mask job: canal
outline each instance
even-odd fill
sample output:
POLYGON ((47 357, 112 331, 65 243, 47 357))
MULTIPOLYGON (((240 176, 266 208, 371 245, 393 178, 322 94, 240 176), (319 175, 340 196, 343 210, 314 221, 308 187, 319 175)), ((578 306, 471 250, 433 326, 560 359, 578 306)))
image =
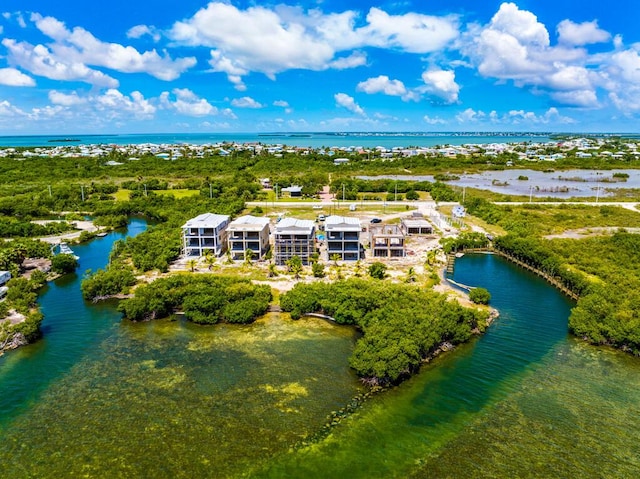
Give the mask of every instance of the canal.
MULTIPOLYGON (((81 274, 52 283, 40 299, 45 317, 43 341, 0 358, 0 399, 2 407, 0 461, 7 477, 115 476, 138 477, 302 477, 306 478, 411 477, 634 477, 640 467, 640 361, 617 351, 585 345, 567 334, 567 320, 573 303, 536 276, 492 255, 467 255, 456 262, 455 281, 490 289, 493 306, 502 313, 485 335, 425 365, 419 375, 365 403, 363 407, 324 436, 313 438, 326 422, 329 413, 342 407, 362 389, 346 362, 357 336, 353 329, 310 318, 293 321, 285 314, 271 313, 250 326, 220 325, 205 328, 173 319, 137 324, 121 321, 113 303, 91 304, 81 300, 79 288, 81 274)), ((103 267, 113 241, 122 236, 110 236, 76 248, 83 270, 103 267)), ((144 223, 133 222, 129 234, 145 229, 144 223)))

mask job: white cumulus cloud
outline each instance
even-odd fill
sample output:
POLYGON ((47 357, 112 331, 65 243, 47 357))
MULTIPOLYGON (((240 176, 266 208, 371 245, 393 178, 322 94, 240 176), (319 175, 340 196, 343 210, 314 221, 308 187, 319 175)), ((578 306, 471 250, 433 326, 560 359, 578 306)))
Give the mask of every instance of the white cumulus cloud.
POLYGON ((365 115, 364 110, 356 103, 354 98, 344 93, 338 93, 333 96, 337 105, 342 107, 350 111, 359 115, 365 115))
POLYGON ((65 107, 79 105, 87 103, 87 98, 81 97, 75 92, 68 94, 55 90, 51 90, 48 94, 49 99, 54 105, 67 106, 65 107))
POLYGON ((0 68, 0 85, 15 86, 35 86, 35 82, 32 78, 25 74, 14 68, 0 68))
POLYGON ((273 79, 277 73, 293 69, 320 70, 353 68, 365 65, 367 61, 366 54, 359 49, 370 47, 393 49, 414 53, 430 53, 441 49, 458 37, 458 18, 453 16, 430 16, 411 12, 401 15, 391 15, 378 8, 371 8, 363 21, 355 11, 326 14, 317 9, 305 11, 301 8, 279 5, 275 7, 255 6, 242 9, 228 3, 214 1, 198 11, 190 18, 175 23, 168 34, 177 44, 212 48, 209 62, 214 72, 224 72, 239 90, 246 88, 241 78, 252 72, 261 72, 273 79))
POLYGON ((165 108, 174 109, 179 113, 188 116, 199 117, 218 114, 217 108, 210 104, 206 99, 198 97, 194 92, 188 89, 182 89, 176 88, 171 92, 175 98, 172 101, 170 92, 163 92, 160 97, 160 102, 165 108))
POLYGON ((611 34, 608 32, 599 28, 597 21, 585 22, 579 24, 567 19, 559 23, 557 27, 558 37, 559 43, 582 46, 583 45, 606 42, 611 39, 611 34))
POLYGON ((258 109, 263 107, 263 105, 252 98, 247 96, 231 100, 231 105, 238 108, 245 108, 258 109))
POLYGON ((150 26, 146 25, 137 25, 130 28, 127 32, 127 37, 136 39, 140 38, 144 36, 149 36, 156 42, 160 41, 161 36, 155 27, 150 26))
POLYGON ((105 67, 119 72, 130 73, 144 72, 157 78, 168 81, 178 78, 181 73, 195 65, 197 61, 193 57, 173 59, 164 51, 161 56, 155 49, 141 53, 133 47, 100 41, 85 29, 78 27, 68 30, 64 23, 52 17, 45 17, 33 12, 31 19, 42 33, 54 41, 47 45, 34 45, 5 38, 2 42, 9 52, 8 61, 34 74, 57 80, 76 80, 85 81, 93 85, 114 88, 119 84, 116 80, 105 74, 88 66, 105 67))
POLYGON ((458 95, 461 87, 455 82, 455 72, 451 70, 444 70, 437 68, 432 68, 423 72, 422 76, 425 86, 421 88, 421 90, 436 97, 447 104, 457 103, 458 99, 458 95))
POLYGON ((368 79, 362 82, 358 83, 357 88, 358 91, 362 91, 369 94, 382 93, 391 96, 404 96, 407 92, 405 85, 399 80, 391 80, 387 75, 380 75, 380 76, 368 79))

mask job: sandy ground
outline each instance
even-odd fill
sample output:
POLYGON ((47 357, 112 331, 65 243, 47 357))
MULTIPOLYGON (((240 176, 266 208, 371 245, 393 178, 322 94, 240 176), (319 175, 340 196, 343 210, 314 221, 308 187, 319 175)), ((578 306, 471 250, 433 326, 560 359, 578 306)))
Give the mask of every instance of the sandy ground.
MULTIPOLYGON (((53 244, 57 244, 63 241, 65 241, 78 238, 83 231, 95 232, 99 229, 94 225, 92 221, 81 220, 83 221, 76 221, 70 222, 79 230, 74 232, 66 233, 61 235, 57 235, 38 238, 41 240, 48 243, 53 244)), ((50 222, 54 222, 59 220, 40 220, 38 221, 34 221, 34 223, 43 224, 50 222)))

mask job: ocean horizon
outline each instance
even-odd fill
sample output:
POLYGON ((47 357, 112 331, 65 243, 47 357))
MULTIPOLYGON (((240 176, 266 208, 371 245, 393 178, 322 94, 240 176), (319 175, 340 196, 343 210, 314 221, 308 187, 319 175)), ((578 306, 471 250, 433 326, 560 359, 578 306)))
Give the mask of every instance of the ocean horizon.
MULTIPOLYGON (((541 143, 550 141, 552 136, 566 134, 547 132, 283 132, 256 132, 254 133, 138 133, 134 134, 28 135, 0 136, 0 147, 51 147, 61 145, 87 145, 91 144, 112 145, 165 144, 192 144, 197 145, 223 143, 248 143, 281 144, 289 146, 318 148, 325 147, 355 147, 374 148, 378 146, 387 148, 394 147, 431 147, 439 145, 451 145, 501 143, 517 143, 526 142, 541 143)), ((614 133, 603 133, 596 136, 610 136, 614 133)), ((595 134, 583 134, 591 137, 595 134)))

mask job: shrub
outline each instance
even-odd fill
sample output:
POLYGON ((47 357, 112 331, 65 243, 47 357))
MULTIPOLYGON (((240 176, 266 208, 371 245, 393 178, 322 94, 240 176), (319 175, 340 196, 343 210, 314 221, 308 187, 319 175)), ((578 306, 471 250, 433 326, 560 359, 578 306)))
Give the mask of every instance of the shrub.
POLYGON ((469 293, 469 297, 471 301, 477 304, 488 304, 491 298, 491 296, 488 290, 484 288, 473 288, 469 293))
POLYGON ((65 274, 69 273, 74 272, 78 265, 78 262, 74 256, 70 254, 59 254, 53 257, 52 262, 51 269, 55 272, 61 274, 65 274))

